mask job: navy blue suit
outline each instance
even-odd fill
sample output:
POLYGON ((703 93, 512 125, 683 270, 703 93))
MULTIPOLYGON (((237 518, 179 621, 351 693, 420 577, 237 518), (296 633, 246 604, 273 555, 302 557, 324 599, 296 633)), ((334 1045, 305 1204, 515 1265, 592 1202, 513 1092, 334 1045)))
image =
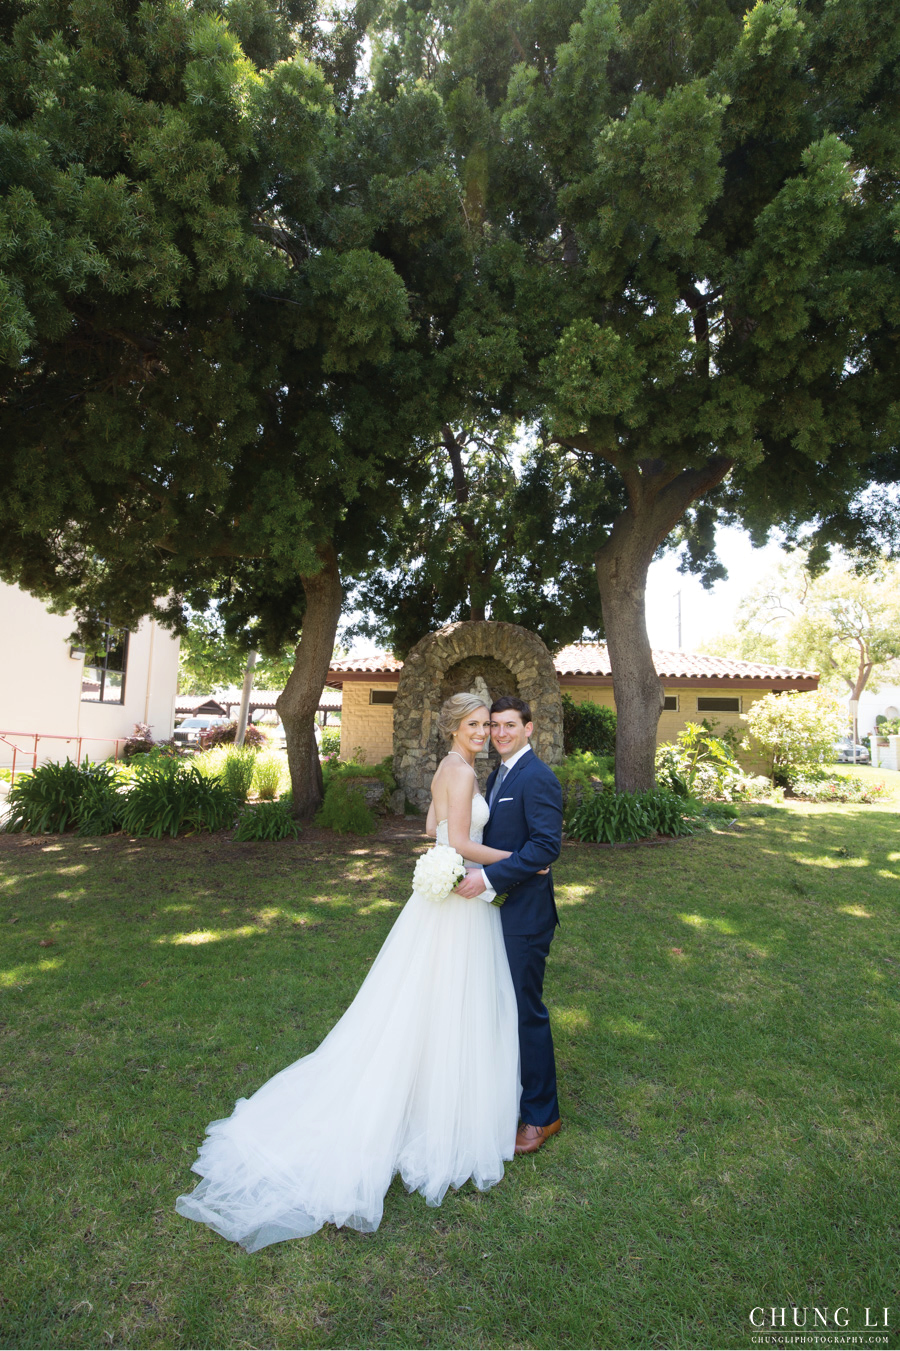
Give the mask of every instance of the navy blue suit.
MULTIPOLYGON (((483 834, 483 843, 492 848, 513 850, 511 857, 483 868, 493 890, 507 894, 500 913, 506 948, 518 1006, 522 1095, 519 1114, 524 1124, 547 1126, 559 1118, 553 1045, 548 1013, 541 997, 547 955, 558 921, 551 873, 541 876, 537 870, 548 867, 560 854, 562 825, 562 793, 560 783, 550 769, 529 749, 506 775, 496 799, 492 802, 490 818, 483 834)), ((496 771, 488 779, 486 795, 490 802, 496 771)))

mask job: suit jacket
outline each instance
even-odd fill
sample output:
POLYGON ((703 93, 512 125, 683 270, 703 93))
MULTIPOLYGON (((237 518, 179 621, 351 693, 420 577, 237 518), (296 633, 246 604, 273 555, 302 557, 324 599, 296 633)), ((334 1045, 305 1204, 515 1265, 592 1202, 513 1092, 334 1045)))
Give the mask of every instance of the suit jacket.
MULTIPOLYGON (((500 910, 504 934, 539 934, 559 923, 554 897, 552 874, 537 875, 537 870, 549 866, 560 855, 562 827, 562 790, 558 779, 533 751, 528 751, 505 777, 483 834, 483 843, 489 847, 513 850, 509 858, 485 867, 484 872, 495 891, 508 894, 500 910)), ((489 799, 497 773, 496 769, 488 779, 487 794, 489 799)))

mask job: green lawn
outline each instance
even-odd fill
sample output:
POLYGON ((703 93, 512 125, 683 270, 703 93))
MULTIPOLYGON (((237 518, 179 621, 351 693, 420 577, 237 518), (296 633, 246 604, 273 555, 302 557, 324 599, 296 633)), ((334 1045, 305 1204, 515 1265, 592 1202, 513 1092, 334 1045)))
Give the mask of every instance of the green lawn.
POLYGON ((408 891, 415 839, 340 840, 315 832, 283 845, 240 845, 216 835, 176 841, 0 836, 3 1047, 0 1095, 4 1155, 2 1345, 20 1347, 750 1347, 753 1307, 850 1307, 849 1331, 863 1326, 864 1310, 893 1306, 884 1346, 900 1346, 898 1304, 900 1077, 900 819, 897 798, 866 807, 743 807, 738 827, 676 843, 613 849, 567 844, 556 870, 563 926, 552 949, 546 989, 556 1032, 564 1129, 538 1156, 512 1162, 500 1187, 483 1196, 467 1186, 434 1211, 394 1181, 377 1234, 330 1230, 249 1256, 173 1211, 206 1124, 288 1062, 313 1049, 352 997, 408 891))

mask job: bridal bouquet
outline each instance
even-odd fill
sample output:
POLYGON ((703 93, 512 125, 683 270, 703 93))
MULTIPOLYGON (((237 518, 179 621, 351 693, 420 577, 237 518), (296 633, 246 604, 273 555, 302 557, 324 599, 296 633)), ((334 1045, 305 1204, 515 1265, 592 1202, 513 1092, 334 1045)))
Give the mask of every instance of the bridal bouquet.
POLYGON ((457 851, 448 845, 435 845, 419 858, 415 866, 413 881, 414 891, 436 902, 440 902, 446 900, 460 881, 465 877, 465 867, 463 858, 457 851))

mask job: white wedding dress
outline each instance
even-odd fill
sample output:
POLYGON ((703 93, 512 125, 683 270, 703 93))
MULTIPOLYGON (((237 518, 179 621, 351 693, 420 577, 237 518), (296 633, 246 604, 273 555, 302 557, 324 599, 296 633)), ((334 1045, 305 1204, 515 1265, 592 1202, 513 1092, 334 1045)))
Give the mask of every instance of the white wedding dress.
MULTIPOLYGON (((469 1178, 483 1191, 499 1181, 514 1152, 519 1096, 517 1010, 497 908, 480 899, 466 900, 454 895, 439 904, 413 892, 395 923, 352 1004, 315 1051, 276 1074, 249 1099, 239 1099, 231 1117, 212 1122, 193 1168, 204 1180, 175 1202, 179 1214, 203 1223, 252 1252, 274 1242, 312 1234, 327 1222, 373 1232, 381 1222, 384 1194, 398 1171, 409 1191, 419 1190, 429 1205, 439 1205, 449 1187, 459 1187, 469 1178)), ((471 839, 479 842, 490 811, 479 793, 473 799, 471 839)), ((437 843, 447 844, 447 824, 438 825, 437 843)))

